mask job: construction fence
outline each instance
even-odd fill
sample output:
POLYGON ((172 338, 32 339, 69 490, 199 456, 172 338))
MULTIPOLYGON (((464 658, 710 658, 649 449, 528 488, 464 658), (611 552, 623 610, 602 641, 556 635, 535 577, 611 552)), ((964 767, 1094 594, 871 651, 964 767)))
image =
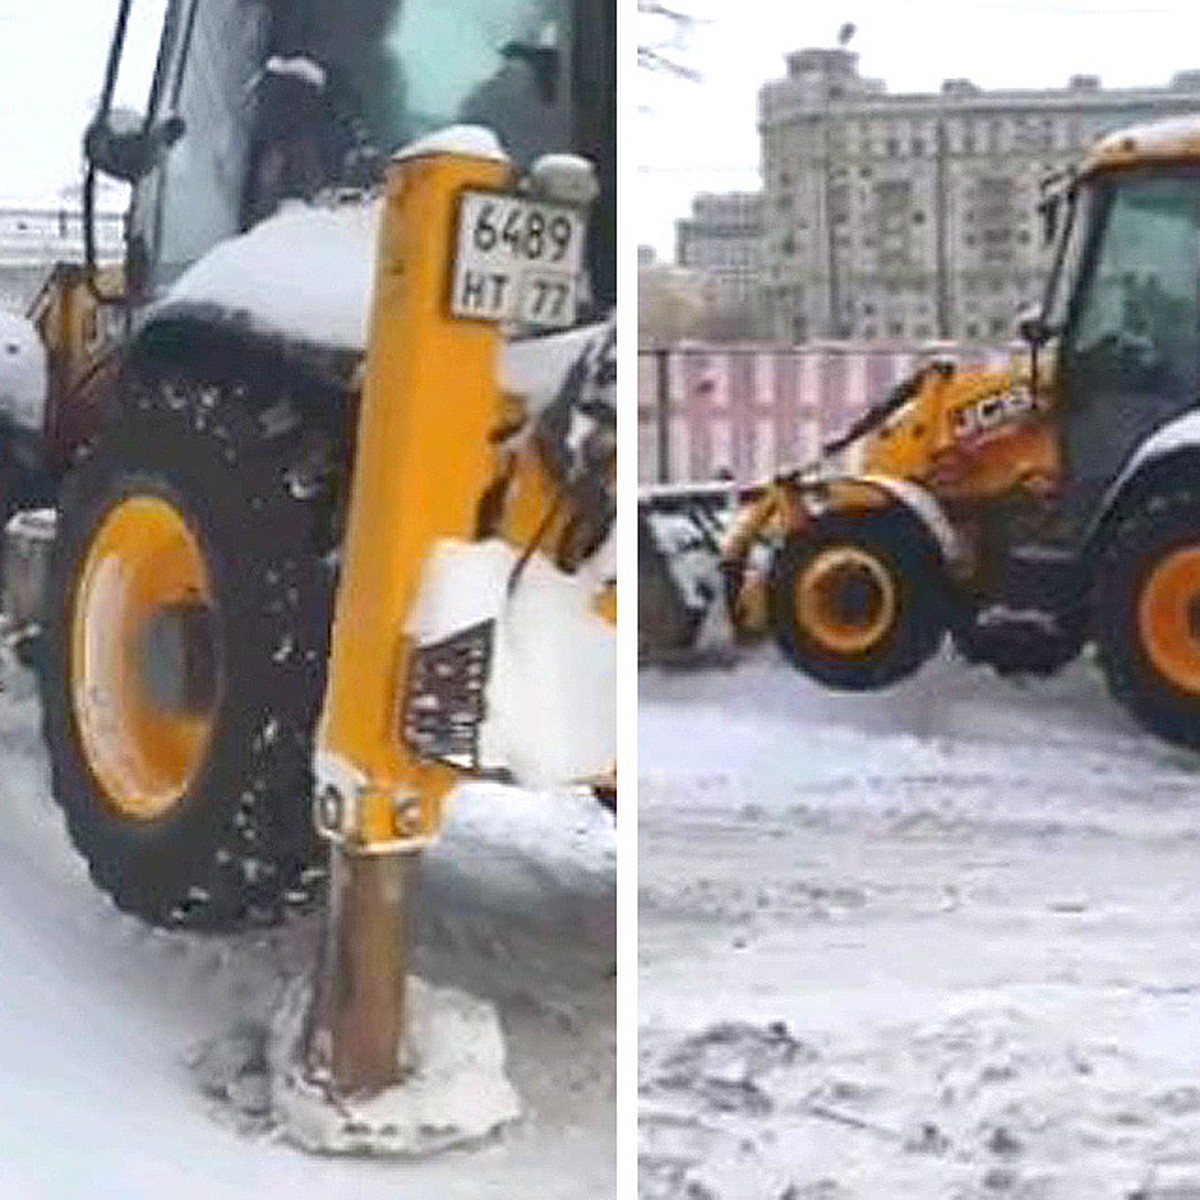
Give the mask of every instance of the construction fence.
MULTIPOLYGON (((827 343, 791 348, 774 348, 751 345, 686 345, 638 349, 639 481, 644 484, 711 480, 724 477, 746 484, 769 478, 778 468, 812 461, 822 443, 847 428, 856 415, 916 367, 926 351, 921 347, 880 346, 860 343, 827 343)), ((938 351, 965 363, 1002 367, 1010 361, 1010 349, 938 345, 938 351)))

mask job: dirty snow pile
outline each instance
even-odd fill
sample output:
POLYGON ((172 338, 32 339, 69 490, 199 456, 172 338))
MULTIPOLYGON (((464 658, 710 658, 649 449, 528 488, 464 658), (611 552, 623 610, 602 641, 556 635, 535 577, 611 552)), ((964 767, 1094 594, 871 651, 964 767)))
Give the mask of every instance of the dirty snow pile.
POLYGON ((1056 679, 1021 686, 947 659, 891 693, 855 697, 822 692, 763 652, 730 673, 642 674, 640 723, 640 1149, 642 1197, 699 1200, 966 1200, 1005 1196, 1042 1200, 1183 1200, 1200 1194, 1200 775, 1196 759, 1139 734, 1106 695, 1094 665, 1085 659, 1056 679))
POLYGON ((583 793, 526 791, 490 784, 463 786, 450 798, 447 830, 423 864, 414 968, 433 988, 474 997, 498 1016, 505 1044, 504 1068, 522 1115, 471 1147, 412 1161, 313 1158, 284 1142, 270 1111, 270 1022, 293 983, 315 960, 318 918, 295 919, 283 929, 219 937, 156 932, 118 913, 88 880, 51 800, 38 735, 38 713, 28 675, 9 669, 0 696, 0 800, 7 818, 0 830, 0 934, 6 953, 0 996, 0 1038, 8 1049, 0 1090, 0 1195, 32 1198, 78 1196, 117 1200, 167 1195, 185 1200, 270 1195, 347 1197, 395 1193, 435 1200, 477 1200, 482 1196, 585 1200, 615 1193, 614 1026, 615 837, 611 818, 583 793))

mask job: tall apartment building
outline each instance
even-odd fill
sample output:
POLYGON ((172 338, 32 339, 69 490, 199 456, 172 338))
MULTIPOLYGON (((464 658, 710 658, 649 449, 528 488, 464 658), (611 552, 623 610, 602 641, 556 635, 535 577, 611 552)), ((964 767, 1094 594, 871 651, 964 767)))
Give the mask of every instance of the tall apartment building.
POLYGON ((767 83, 760 93, 759 119, 764 180, 762 289, 769 335, 793 343, 815 338, 1008 340, 1018 308, 1039 298, 1049 264, 1036 211, 1042 179, 1074 163, 1100 134, 1133 122, 1200 109, 1200 70, 1178 73, 1168 87, 1104 90, 1095 76, 1075 75, 1065 89, 984 91, 965 80, 948 80, 937 94, 888 94, 882 82, 859 75, 857 55, 845 49, 805 49, 787 56, 787 77, 767 83))
POLYGON ((763 195, 756 192, 731 192, 718 194, 706 193, 693 197, 691 216, 676 222, 676 263, 705 276, 714 308, 711 318, 714 334, 743 337, 752 336, 761 331, 763 220, 763 195))

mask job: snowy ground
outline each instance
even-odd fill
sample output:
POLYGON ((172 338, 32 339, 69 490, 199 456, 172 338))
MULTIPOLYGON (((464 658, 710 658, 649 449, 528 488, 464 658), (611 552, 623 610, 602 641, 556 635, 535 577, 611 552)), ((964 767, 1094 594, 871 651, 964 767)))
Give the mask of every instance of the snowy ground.
POLYGON ((614 1028, 614 836, 610 817, 580 797, 537 797, 497 787, 460 791, 445 842, 429 856, 422 884, 418 969, 429 980, 465 988, 497 1004, 508 1041, 509 1073, 525 1105, 525 1118, 482 1146, 420 1163, 308 1158, 205 1095, 190 1062, 199 1043, 267 1017, 287 977, 312 962, 317 926, 311 918, 274 933, 218 938, 160 934, 118 914, 89 883, 49 799, 27 676, 8 673, 0 703, 0 938, 0 1039, 6 1059, 0 1078, 0 1196, 30 1198, 407 1195, 427 1200, 528 1196, 556 1200, 590 1200, 615 1193, 614 1028))
POLYGON ((1093 664, 1083 661, 1055 680, 1018 685, 954 662, 939 662, 893 693, 855 697, 822 693, 764 651, 732 671, 642 675, 640 719, 640 1148, 642 1197, 699 1200, 941 1200, 994 1197, 1148 1200, 1200 1198, 1200 773, 1196 760, 1140 735, 1107 697, 1093 664))

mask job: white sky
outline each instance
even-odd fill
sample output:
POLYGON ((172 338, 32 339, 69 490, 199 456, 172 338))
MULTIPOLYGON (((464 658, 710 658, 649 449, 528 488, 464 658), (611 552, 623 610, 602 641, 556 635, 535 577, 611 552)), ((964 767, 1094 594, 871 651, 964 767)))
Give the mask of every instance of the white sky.
MULTIPOLYGON (((694 191, 757 186, 758 149, 754 106, 760 82, 782 75, 784 53, 807 45, 832 45, 841 22, 852 19, 859 27, 854 42, 864 73, 885 79, 891 91, 938 89, 943 78, 965 76, 984 86, 1061 86, 1072 73, 1098 73, 1107 86, 1164 83, 1176 69, 1200 68, 1200 5, 1191 0, 849 0, 837 7, 786 0, 675 0, 708 19, 695 33, 686 57, 705 75, 698 85, 628 70, 622 78, 637 84, 641 109, 633 145, 620 148, 638 161, 635 211, 623 226, 669 255, 673 244, 673 218, 684 214, 694 191)), ((100 87, 117 0, 0 0, 0 201, 53 201, 80 178, 80 140, 100 87)), ((165 0, 136 0, 122 98, 135 103, 146 93, 165 0)))
MULTIPOLYGON (((0 0, 0 202, 55 202, 64 189, 80 183, 82 135, 100 92, 108 49, 118 6, 117 0, 0 0)), ((128 67, 119 83, 118 98, 140 109, 148 92, 166 0, 134 0, 126 58, 128 67)))
POLYGON ((1166 83, 1175 71, 1200 67, 1200 4, 1193 0, 847 0, 840 5, 808 4, 794 0, 675 0, 675 4, 706 18, 681 55, 704 76, 699 84, 638 72, 640 113, 637 146, 621 148, 637 154, 637 192, 633 221, 639 243, 653 244, 662 258, 673 256, 673 219, 687 213, 691 195, 697 191, 753 188, 759 185, 755 98, 762 81, 783 76, 785 53, 806 46, 832 46, 842 22, 853 21, 858 27, 851 48, 859 53, 862 74, 884 79, 890 91, 938 91, 944 78, 968 78, 984 87, 1063 87, 1073 73, 1099 74, 1105 87, 1166 83))

